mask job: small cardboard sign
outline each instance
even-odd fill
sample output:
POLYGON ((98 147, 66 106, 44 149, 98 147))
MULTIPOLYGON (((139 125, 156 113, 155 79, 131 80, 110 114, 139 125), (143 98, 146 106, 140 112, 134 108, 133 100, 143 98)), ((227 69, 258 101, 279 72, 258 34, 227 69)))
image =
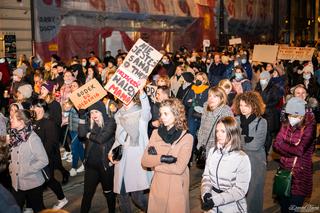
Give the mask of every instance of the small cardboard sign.
POLYGON ((290 47, 280 46, 278 53, 278 57, 276 57, 280 60, 292 60, 307 61, 311 61, 315 48, 307 47, 290 47))
POLYGON ((254 45, 253 55, 252 57, 252 61, 256 62, 260 62, 273 63, 276 61, 279 47, 276 45, 254 45))
POLYGON ((210 40, 206 39, 204 40, 203 41, 203 46, 206 47, 210 47, 210 40))
POLYGON ((70 95, 70 99, 78 110, 81 109, 85 109, 104 97, 107 93, 103 87, 101 85, 96 79, 92 79, 84 85, 79 88, 70 95))
POLYGON ((157 86, 151 85, 147 85, 146 88, 146 92, 149 97, 153 100, 155 99, 156 94, 157 86))
POLYGON ((105 89, 114 95, 121 100, 124 104, 128 105, 139 89, 139 79, 146 79, 151 73, 154 68, 160 60, 162 58, 162 54, 140 38, 134 45, 129 52, 121 65, 111 79, 110 79, 105 87, 105 89))
POLYGON ((232 38, 234 39, 229 39, 229 45, 241 44, 242 43, 241 38, 232 38))

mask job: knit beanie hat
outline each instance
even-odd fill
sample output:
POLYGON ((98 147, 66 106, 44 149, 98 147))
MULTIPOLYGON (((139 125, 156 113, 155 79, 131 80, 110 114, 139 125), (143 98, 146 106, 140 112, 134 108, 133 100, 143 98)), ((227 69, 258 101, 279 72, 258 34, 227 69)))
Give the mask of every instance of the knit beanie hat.
POLYGON ((292 97, 287 103, 285 108, 285 112, 292 115, 299 115, 304 116, 305 114, 305 102, 300 98, 296 97, 292 97))
POLYGON ((261 79, 266 79, 268 82, 271 78, 271 76, 269 72, 267 71, 263 71, 262 73, 261 71, 260 78, 261 79))
POLYGON ((190 72, 183 72, 182 75, 185 81, 191 83, 194 81, 194 75, 190 72))
POLYGON ((92 110, 96 110, 102 113, 102 115, 105 122, 108 116, 106 111, 106 107, 104 103, 103 102, 99 100, 99 101, 95 103, 89 107, 88 108, 89 113, 92 110))
POLYGON ((48 81, 46 83, 45 81, 42 85, 42 87, 46 88, 49 92, 50 93, 52 93, 54 88, 54 84, 52 82, 48 81))
POLYGON ((31 85, 30 84, 26 84, 21 86, 16 90, 21 93, 24 98, 27 99, 31 97, 32 95, 33 90, 31 85))

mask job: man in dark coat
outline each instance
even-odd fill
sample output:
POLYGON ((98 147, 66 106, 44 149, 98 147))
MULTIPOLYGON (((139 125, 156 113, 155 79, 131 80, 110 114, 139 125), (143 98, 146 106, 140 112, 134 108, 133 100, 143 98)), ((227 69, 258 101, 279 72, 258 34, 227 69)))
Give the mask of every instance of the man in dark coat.
POLYGON ((219 82, 221 80, 225 77, 224 76, 226 70, 226 66, 222 63, 221 62, 221 58, 219 54, 215 54, 214 57, 214 63, 212 63, 209 69, 208 77, 209 77, 210 86, 216 86, 219 82))

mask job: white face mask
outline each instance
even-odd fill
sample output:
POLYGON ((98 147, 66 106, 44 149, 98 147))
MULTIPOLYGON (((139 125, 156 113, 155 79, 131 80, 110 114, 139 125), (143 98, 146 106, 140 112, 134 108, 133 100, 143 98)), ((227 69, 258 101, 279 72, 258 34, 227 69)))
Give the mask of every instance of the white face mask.
POLYGON ((90 62, 91 66, 95 66, 95 62, 90 62))
POLYGON ((83 61, 82 66, 85 67, 87 63, 85 61, 84 63, 83 61))
POLYGON ((0 60, 0 63, 4 63, 5 61, 4 57, 3 59, 2 57, 0 60))
POLYGON ((311 74, 304 74, 303 77, 305 80, 309 80, 311 78, 311 74))
POLYGON ((235 77, 237 80, 241 80, 243 78, 242 73, 235 73, 235 77))
POLYGON ((263 79, 264 80, 260 80, 260 83, 261 85, 265 85, 269 82, 267 80, 263 79))
POLYGON ((294 126, 301 122, 301 119, 299 118, 292 117, 288 117, 290 125, 293 126, 294 126))
POLYGON ((244 64, 248 61, 246 59, 242 59, 241 62, 243 64, 244 64))

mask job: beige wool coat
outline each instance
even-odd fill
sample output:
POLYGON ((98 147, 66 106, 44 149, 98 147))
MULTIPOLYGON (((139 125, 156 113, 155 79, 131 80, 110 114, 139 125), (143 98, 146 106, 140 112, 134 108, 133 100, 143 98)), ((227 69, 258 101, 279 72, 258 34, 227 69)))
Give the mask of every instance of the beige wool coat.
POLYGON ((154 130, 151 136, 148 146, 144 152, 142 159, 142 165, 146 167, 154 169, 154 174, 150 189, 148 209, 148 213, 190 213, 189 202, 189 171, 188 164, 191 154, 193 143, 193 136, 183 131, 179 139, 171 145, 164 142, 159 135, 157 130, 154 130), (172 164, 161 163, 160 160, 161 155, 171 155, 177 158, 177 162, 172 164), (157 155, 149 155, 147 150, 149 146, 154 146, 157 152, 157 155))

